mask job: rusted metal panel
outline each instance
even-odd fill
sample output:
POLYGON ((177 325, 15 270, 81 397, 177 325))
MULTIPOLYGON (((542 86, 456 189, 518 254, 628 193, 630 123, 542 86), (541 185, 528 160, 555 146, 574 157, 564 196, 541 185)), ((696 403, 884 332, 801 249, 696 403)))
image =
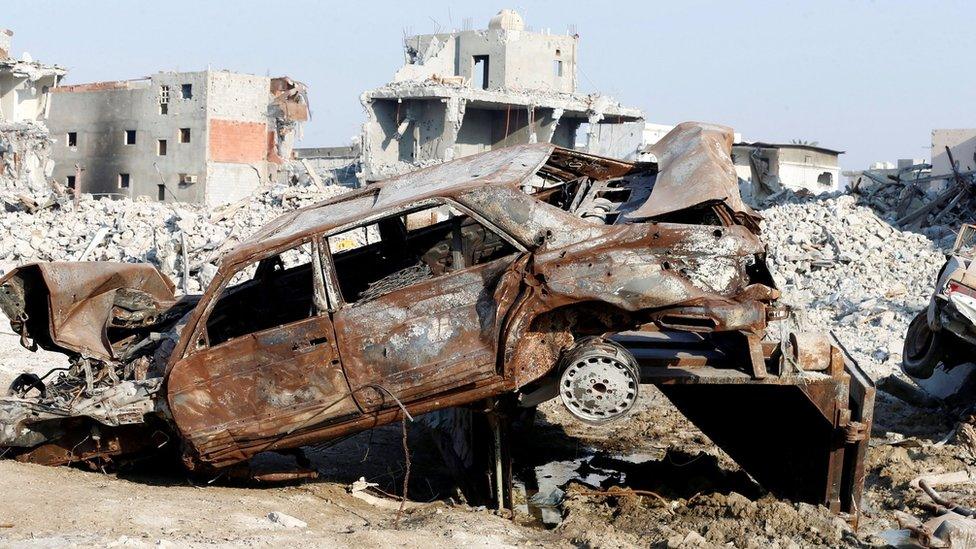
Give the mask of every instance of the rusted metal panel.
POLYGON ((496 375, 494 306, 487 291, 514 259, 509 257, 460 272, 447 274, 368 301, 340 308, 335 315, 341 355, 351 386, 362 389, 356 392, 357 401, 366 409, 395 406, 391 394, 406 403, 449 388, 485 380, 496 375), (384 389, 369 386, 374 384, 382 384, 384 389))
POLYGON ((195 352, 173 369, 168 379, 168 397, 174 420, 184 436, 203 457, 214 451, 214 446, 245 441, 252 443, 269 442, 295 428, 315 426, 353 417, 359 414, 340 366, 330 319, 323 315, 283 327, 255 333, 195 352))
MULTIPOLYGON (((873 418, 874 384, 834 339, 827 355, 837 354, 841 368, 828 374, 792 368, 787 364, 795 359, 770 348, 764 353, 769 370, 782 372, 759 379, 733 367, 737 364, 727 356, 708 356, 705 364, 685 365, 678 357, 696 354, 696 340, 674 335, 663 336, 673 342, 670 346, 661 343, 662 334, 634 332, 621 341, 640 358, 642 382, 656 384, 688 418, 766 488, 778 496, 825 505, 833 511, 846 513, 853 523, 858 520, 864 483, 864 460, 873 418), (642 343, 651 342, 654 348, 668 351, 672 358, 654 356, 648 361, 640 351, 642 343)), ((800 356, 816 352, 819 340, 811 350, 799 349, 800 356)), ((802 345, 807 338, 793 338, 802 345)))
POLYGON ((686 122, 678 125, 650 149, 657 158, 660 171, 650 198, 643 206, 630 215, 635 219, 656 217, 669 213, 692 208, 713 201, 724 203, 735 212, 758 218, 757 214, 743 202, 738 191, 737 177, 730 157, 733 140, 733 129, 718 125, 686 122))
MULTIPOLYGON (((30 287, 30 295, 24 296, 31 301, 46 301, 47 325, 46 333, 40 333, 41 327, 29 320, 25 323, 36 329, 30 336, 43 347, 52 350, 68 350, 104 360, 115 359, 115 352, 108 338, 107 330, 113 318, 113 310, 120 290, 137 290, 152 299, 155 310, 162 311, 175 302, 173 283, 153 266, 146 264, 99 262, 41 263, 26 265, 13 270, 0 280, 0 287, 15 285, 30 287)), ((39 311, 40 303, 24 303, 28 310, 39 311)), ((26 326, 14 325, 14 329, 20 332, 26 326)), ((18 319, 12 316, 12 321, 16 323, 18 319)))

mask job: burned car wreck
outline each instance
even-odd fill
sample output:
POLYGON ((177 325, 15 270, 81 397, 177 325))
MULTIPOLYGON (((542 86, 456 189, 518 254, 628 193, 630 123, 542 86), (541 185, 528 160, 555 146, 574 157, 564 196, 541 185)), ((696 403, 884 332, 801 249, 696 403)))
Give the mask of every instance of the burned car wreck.
MULTIPOLYGON (((210 473, 235 467, 263 451, 286 451, 382 425, 412 415, 487 402, 495 415, 557 397, 579 419, 597 424, 625 416, 637 399, 640 384, 657 384, 674 404, 760 483, 777 495, 825 505, 856 518, 864 476, 863 462, 872 418, 874 387, 838 344, 825 336, 797 333, 768 338, 768 323, 789 317, 767 267, 756 214, 740 200, 730 156, 732 133, 729 128, 685 122, 654 147, 657 164, 630 164, 540 143, 495 150, 407 174, 283 215, 222 257, 218 272, 204 295, 176 297, 172 283, 150 265, 98 263, 33 264, 16 269, 0 280, 0 304, 25 347, 63 352, 68 364, 43 376, 22 374, 0 402, 0 447, 18 460, 51 465, 85 462, 100 464, 163 448, 178 448, 187 469, 210 473)), ((499 464, 489 485, 496 501, 506 501, 512 472, 499 464)), ((495 436, 495 456, 502 456, 500 437, 495 436)))

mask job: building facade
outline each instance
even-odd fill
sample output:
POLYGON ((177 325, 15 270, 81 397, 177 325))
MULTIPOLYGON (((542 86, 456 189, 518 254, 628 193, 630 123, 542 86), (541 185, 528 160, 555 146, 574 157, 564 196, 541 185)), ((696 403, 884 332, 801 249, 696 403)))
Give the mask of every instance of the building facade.
POLYGON ((839 157, 844 152, 806 144, 774 144, 758 143, 736 143, 733 147, 734 164, 739 179, 749 183, 755 196, 761 197, 784 187, 796 191, 804 190, 815 194, 837 191, 840 187, 840 172, 839 157))
POLYGON ((932 173, 939 175, 952 173, 953 168, 946 150, 947 146, 952 154, 952 158, 956 165, 957 170, 962 172, 976 170, 976 129, 933 129, 931 139, 931 155, 932 173))
POLYGON ((47 124, 54 140, 55 179, 67 187, 102 196, 146 197, 152 200, 223 204, 244 198, 275 176, 277 166, 289 156, 295 127, 309 116, 304 86, 285 77, 280 79, 221 71, 160 72, 143 79, 62 86, 54 90, 47 124))
POLYGON ((506 146, 532 142, 548 142, 574 149, 581 140, 586 151, 636 154, 643 126, 643 112, 625 107, 605 96, 577 94, 576 67, 578 36, 527 31, 520 15, 505 9, 491 20, 487 29, 414 36, 405 39, 405 64, 388 85, 363 93, 361 100, 368 116, 362 132, 362 179, 372 181, 403 173, 420 167, 506 146), (636 125, 624 131, 624 124, 636 125))

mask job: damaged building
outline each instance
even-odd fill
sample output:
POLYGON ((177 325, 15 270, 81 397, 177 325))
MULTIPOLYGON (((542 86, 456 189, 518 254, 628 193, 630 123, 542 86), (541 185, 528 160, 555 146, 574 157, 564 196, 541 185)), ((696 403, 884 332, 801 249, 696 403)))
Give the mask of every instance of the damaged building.
POLYGON ((48 124, 55 142, 53 155, 56 162, 54 178, 65 186, 90 194, 217 205, 248 197, 259 185, 274 178, 279 165, 290 156, 296 131, 310 117, 305 86, 287 77, 275 78, 222 71, 207 70, 198 72, 159 72, 143 79, 90 83, 58 87, 53 95, 48 124))
POLYGON ((49 107, 50 91, 56 87, 66 72, 66 69, 57 65, 48 65, 33 60, 29 54, 25 53, 18 60, 11 55, 11 49, 13 32, 6 29, 0 29, 0 122, 12 123, 43 120, 49 107))
POLYGON ((947 174, 953 172, 953 165, 957 171, 971 171, 976 169, 976 129, 933 129, 931 137, 931 149, 932 169, 934 173, 947 174), (949 152, 953 156, 950 162, 949 152))
POLYGON ((513 145, 542 142, 618 157, 637 152, 643 130, 643 114, 639 109, 625 107, 605 95, 578 93, 577 85, 578 35, 528 31, 522 18, 513 10, 503 10, 492 18, 486 30, 468 30, 406 37, 404 44, 406 61, 389 84, 363 93, 361 100, 368 115, 362 134, 362 179, 368 182, 408 172, 419 167, 513 145))
POLYGON ((840 187, 840 173, 839 156, 844 152, 809 144, 797 143, 782 144, 754 142, 755 143, 736 143, 733 148, 733 157, 737 176, 745 183, 743 193, 756 198, 766 197, 785 188, 795 191, 805 191, 817 194, 837 191, 840 187))
POLYGON ((18 59, 12 55, 12 31, 0 28, 0 190, 11 190, 18 194, 39 197, 49 192, 48 179, 53 169, 53 163, 50 159, 51 148, 46 129, 43 122, 49 110, 52 90, 56 88, 67 71, 64 67, 34 61, 26 51, 18 59))

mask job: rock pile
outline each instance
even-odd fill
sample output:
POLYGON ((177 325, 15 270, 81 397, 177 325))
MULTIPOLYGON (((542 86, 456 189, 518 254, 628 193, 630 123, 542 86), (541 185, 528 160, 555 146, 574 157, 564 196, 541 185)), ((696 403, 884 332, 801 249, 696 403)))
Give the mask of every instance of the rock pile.
POLYGON ((144 198, 133 200, 98 199, 83 194, 76 207, 70 199, 62 198, 49 207, 33 211, 9 207, 0 220, 0 269, 35 261, 91 260, 153 263, 182 289, 183 255, 182 242, 185 242, 189 275, 186 286, 190 292, 199 292, 213 277, 220 254, 284 212, 317 202, 348 190, 343 187, 293 186, 275 185, 245 200, 217 208, 208 208, 202 205, 157 203, 144 198))
POLYGON ((798 320, 808 328, 823 331, 832 330, 870 375, 878 377, 897 371, 900 363, 903 339, 908 323, 928 302, 937 273, 946 258, 938 246, 921 234, 895 229, 869 208, 858 205, 855 196, 841 195, 801 198, 791 194, 782 203, 763 210, 763 234, 769 246, 769 264, 784 294, 784 301, 795 307, 798 320))

